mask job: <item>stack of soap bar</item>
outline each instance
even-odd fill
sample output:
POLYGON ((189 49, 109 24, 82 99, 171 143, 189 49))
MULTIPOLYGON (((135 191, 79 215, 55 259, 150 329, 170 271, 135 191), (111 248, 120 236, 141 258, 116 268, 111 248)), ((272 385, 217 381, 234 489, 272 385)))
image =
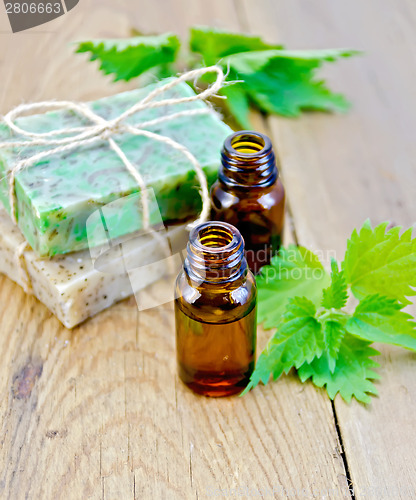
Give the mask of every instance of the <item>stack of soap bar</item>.
MULTIPOLYGON (((67 328, 71 328, 120 300, 144 288, 151 283, 170 273, 171 278, 179 271, 166 263, 166 253, 159 239, 150 236, 122 238, 93 263, 89 250, 42 259, 31 250, 24 251, 19 263, 28 275, 33 288, 33 294, 50 309, 67 328)), ((13 224, 9 216, 4 210, 0 210, 0 271, 19 284, 23 285, 16 257, 16 248, 25 240, 19 229, 13 224)), ((179 256, 187 241, 188 235, 184 224, 171 226, 160 234, 162 238, 167 238, 173 256, 179 256)), ((168 287, 173 290, 173 282, 168 287)))
MULTIPOLYGON (((37 164, 17 173, 15 183, 18 225, 33 250, 40 256, 50 256, 82 250, 88 247, 86 221, 93 212, 117 199, 139 192, 137 184, 120 159, 110 148, 107 141, 101 141, 92 145, 78 148, 70 152, 49 156, 37 164)), ((164 221, 180 220, 198 213, 201 207, 198 182, 192 166, 182 154, 169 146, 145 137, 126 134, 113 137, 129 159, 138 169, 145 181, 155 194, 160 212, 164 221)), ((180 142, 198 159, 210 184, 215 180, 219 164, 220 150, 225 138, 232 132, 214 113, 202 115, 185 116, 158 124, 147 129, 180 142)), ((43 114, 19 118, 15 122, 27 131, 44 132, 90 124, 86 120, 69 111, 55 111, 43 114)), ((89 103, 92 110, 105 119, 113 119, 142 99, 158 85, 162 85, 167 81, 162 81, 144 88, 123 93, 89 103)), ((7 172, 20 160, 50 147, 27 147, 20 149, 0 149, 0 200, 9 212, 7 172)), ((144 110, 125 121, 132 124, 155 119, 165 115, 190 109, 208 108, 204 102, 195 102, 144 110)), ((118 237, 138 230, 137 214, 141 209, 139 204, 125 205, 123 217, 114 213, 116 220, 107 222, 118 228, 118 237)), ((185 83, 181 83, 157 98, 162 99, 192 96, 194 91, 185 83)), ((0 126, 0 141, 15 141, 21 139, 20 135, 13 134, 4 124, 0 126)))

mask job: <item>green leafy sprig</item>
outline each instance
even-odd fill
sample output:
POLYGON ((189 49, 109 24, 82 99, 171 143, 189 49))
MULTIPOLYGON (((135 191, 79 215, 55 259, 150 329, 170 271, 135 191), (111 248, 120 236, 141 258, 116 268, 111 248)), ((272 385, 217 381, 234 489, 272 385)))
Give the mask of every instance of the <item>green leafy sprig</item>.
POLYGON ((346 253, 341 268, 335 260, 331 260, 331 275, 326 272, 316 255, 302 247, 291 246, 283 249, 272 260, 271 265, 264 266, 258 279, 259 319, 266 328, 277 328, 259 358, 249 384, 243 394, 260 383, 267 384, 270 378, 276 379, 295 368, 302 383, 310 378, 317 387, 325 387, 331 400, 339 393, 348 403, 353 397, 366 404, 378 393, 372 381, 380 377, 374 370, 379 364, 371 358, 379 353, 369 345, 373 342, 392 344, 416 351, 416 324, 412 316, 402 309, 410 303, 408 297, 416 295, 416 238, 412 239, 412 228, 401 234, 401 226, 387 230, 388 223, 382 223, 373 229, 367 220, 359 232, 355 230, 348 241, 346 253), (359 301, 353 312, 347 312, 345 308, 350 292, 359 301))
POLYGON ((145 72, 153 68, 157 68, 161 71, 170 63, 175 61, 180 46, 180 42, 177 36, 170 33, 154 36, 139 36, 123 39, 107 39, 79 42, 76 52, 81 53, 87 52, 91 53, 90 61, 100 60, 100 64, 99 68, 105 75, 114 74, 114 81, 124 80, 126 81, 139 76, 145 72))
MULTIPOLYGON (((225 106, 240 127, 251 128, 249 114, 250 106, 266 113, 280 114, 284 116, 297 117, 303 110, 346 111, 350 105, 343 95, 334 93, 327 88, 324 81, 316 78, 316 72, 324 62, 330 62, 357 54, 355 50, 340 50, 336 49, 303 51, 286 50, 281 46, 264 42, 259 36, 234 33, 207 27, 193 27, 190 31, 190 51, 185 54, 186 65, 191 68, 203 65, 220 64, 227 73, 228 84, 219 92, 226 98, 225 106)), ((179 58, 180 41, 176 35, 168 33, 156 36, 137 36, 125 39, 105 39, 80 42, 77 47, 77 52, 89 52, 91 61, 99 60, 100 64, 99 68, 106 74, 113 74, 116 80, 129 80, 151 71, 158 77, 175 75, 184 67, 179 58)))

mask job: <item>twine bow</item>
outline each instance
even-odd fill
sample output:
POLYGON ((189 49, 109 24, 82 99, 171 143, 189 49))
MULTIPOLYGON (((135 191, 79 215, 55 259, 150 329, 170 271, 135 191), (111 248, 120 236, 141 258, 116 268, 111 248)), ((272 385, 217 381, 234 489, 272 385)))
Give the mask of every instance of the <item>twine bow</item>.
POLYGON ((119 157, 140 188, 141 192, 142 216, 143 229, 147 230, 150 228, 148 195, 145 182, 142 176, 114 140, 113 136, 124 133, 147 137, 154 140, 165 144, 182 153, 189 161, 195 170, 201 189, 202 209, 198 219, 191 225, 195 225, 208 219, 210 210, 210 201, 207 180, 201 166, 196 158, 188 149, 178 142, 170 138, 144 129, 160 123, 186 116, 214 113, 211 108, 188 110, 168 114, 161 117, 132 125, 125 122, 126 119, 147 109, 180 104, 206 99, 211 96, 215 96, 224 83, 225 76, 221 68, 217 66, 211 66, 190 71, 183 74, 174 80, 156 88, 145 97, 114 119, 107 120, 92 111, 86 104, 67 101, 50 101, 19 105, 2 118, 10 129, 27 139, 22 141, 0 143, 0 147, 51 146, 51 148, 24 159, 15 164, 10 171, 8 183, 8 191, 11 217, 17 224, 15 182, 16 174, 23 169, 27 168, 46 157, 59 153, 68 152, 81 146, 89 145, 102 140, 108 141, 110 147, 119 157), (15 124, 14 120, 23 113, 59 109, 57 110, 70 110, 89 120, 93 124, 84 126, 55 130, 44 133, 37 133, 28 131, 15 124), (172 98, 155 101, 155 98, 184 81, 197 79, 203 75, 212 72, 217 74, 215 82, 202 92, 188 97, 172 98))

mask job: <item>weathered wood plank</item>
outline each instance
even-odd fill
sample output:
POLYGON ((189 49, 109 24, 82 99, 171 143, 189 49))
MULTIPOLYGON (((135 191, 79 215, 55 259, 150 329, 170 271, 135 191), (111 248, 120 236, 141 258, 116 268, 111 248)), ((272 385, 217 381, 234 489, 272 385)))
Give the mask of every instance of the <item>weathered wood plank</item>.
MULTIPOLYGON (((194 396, 176 379, 172 305, 138 313, 134 299, 121 303, 72 331, 67 330, 35 299, 27 296, 9 280, 0 278, 0 343, 1 456, 0 495, 15 499, 26 498, 184 498, 231 495, 234 487, 236 494, 298 497, 324 494, 339 498, 348 497, 345 472, 340 454, 331 405, 323 393, 309 386, 300 386, 292 376, 241 398, 214 400, 194 396)), ((2 34, 1 57, 4 78, 0 105, 3 112, 21 101, 56 98, 87 99, 109 94, 135 85, 111 84, 80 56, 74 56, 69 42, 77 39, 127 36, 132 25, 144 32, 174 31, 184 35, 190 24, 208 24, 238 29, 241 23, 232 1, 214 0, 206 4, 189 0, 164 2, 162 9, 126 1, 116 3, 107 0, 100 2, 81 2, 73 11, 52 23, 20 35, 2 34)), ((268 334, 259 330, 259 347, 263 348, 268 334)), ((7 20, 1 19, 0 30, 8 31, 7 20)), ((157 296, 159 283, 148 292, 157 296)))
MULTIPOLYGON (((319 250, 334 251, 342 258, 347 238, 354 227, 359 227, 368 216, 374 224, 387 220, 407 226, 414 224, 416 209, 416 145, 414 138, 416 119, 416 104, 414 86, 416 71, 414 50, 416 38, 414 27, 416 8, 412 2, 401 0, 393 4, 384 0, 338 2, 320 0, 311 4, 296 0, 291 2, 259 0, 254 7, 250 1, 244 1, 244 13, 249 29, 254 33, 264 33, 271 42, 282 42, 293 48, 351 47, 365 50, 365 56, 337 64, 327 72, 333 87, 346 93, 353 101, 353 108, 347 116, 312 114, 299 120, 271 119, 271 127, 281 155, 286 183, 290 193, 295 225, 300 242, 319 250)), ((416 394, 416 355, 396 348, 383 348, 381 375, 383 380, 378 386, 380 394, 367 408, 354 402, 349 406, 337 397, 335 405, 347 459, 357 498, 415 498, 416 484, 414 445, 414 421, 416 394)))

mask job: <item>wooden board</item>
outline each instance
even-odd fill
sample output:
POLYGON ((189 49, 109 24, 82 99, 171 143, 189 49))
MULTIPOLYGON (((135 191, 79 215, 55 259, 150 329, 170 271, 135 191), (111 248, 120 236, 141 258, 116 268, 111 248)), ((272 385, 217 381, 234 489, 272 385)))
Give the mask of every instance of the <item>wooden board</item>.
MULTIPOLYGON (((270 119, 273 136, 282 158, 284 176, 290 197, 297 237, 300 242, 318 250, 335 252, 342 259, 347 237, 369 217, 374 224, 387 220, 407 227, 415 223, 416 205, 416 146, 414 132, 416 124, 415 73, 415 37, 414 22, 416 11, 414 3, 404 0, 392 4, 386 0, 348 1, 319 0, 312 3, 296 0, 290 2, 261 0, 254 4, 247 0, 243 3, 241 16, 246 20, 246 28, 253 33, 263 33, 269 42, 283 42, 292 48, 350 47, 364 50, 364 56, 339 63, 327 71, 332 87, 344 92, 350 97, 353 107, 347 116, 312 114, 298 120, 270 119)), ((349 406, 337 397, 335 408, 354 492, 357 498, 416 498, 414 418, 416 410, 416 355, 400 349, 383 347, 380 373, 383 379, 378 385, 380 395, 367 408, 355 402, 349 406)))
MULTIPOLYGON (((130 498, 145 499, 222 497, 237 494, 249 496, 302 497, 315 495, 348 498, 347 481, 331 404, 323 392, 299 384, 294 377, 286 377, 245 397, 215 400, 195 396, 182 386, 175 375, 173 315, 171 305, 139 313, 133 299, 121 303, 72 331, 67 330, 38 302, 5 278, 0 278, 1 363, 0 367, 1 441, 0 496, 15 499, 98 498, 119 499, 130 498)), ((208 3, 192 0, 155 2, 106 1, 83 1, 70 13, 46 25, 18 35, 9 34, 8 20, 1 14, 1 61, 3 72, 0 105, 3 112, 20 102, 56 98, 87 100, 133 87, 134 83, 113 85, 86 62, 86 56, 75 56, 70 41, 88 38, 128 36, 132 25, 143 32, 173 31, 184 35, 191 24, 207 24, 243 30, 244 20, 232 1, 214 0, 208 3)), ((259 331, 259 348, 264 346, 267 335, 259 331)), ((296 193, 288 195, 296 204, 296 193)), ((157 285, 151 293, 158 294, 157 285)))

